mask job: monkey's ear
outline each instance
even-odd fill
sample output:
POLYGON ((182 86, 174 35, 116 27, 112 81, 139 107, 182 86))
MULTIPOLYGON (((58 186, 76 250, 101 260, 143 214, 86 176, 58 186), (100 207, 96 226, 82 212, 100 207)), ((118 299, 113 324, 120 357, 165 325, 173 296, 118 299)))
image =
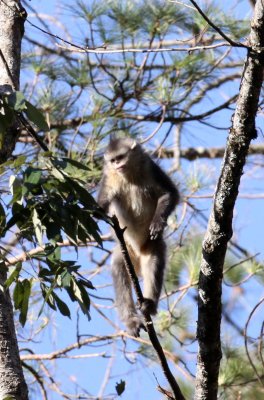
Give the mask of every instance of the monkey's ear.
POLYGON ((130 149, 131 147, 131 151, 132 150, 136 147, 137 143, 134 139, 133 144, 132 142, 130 149))

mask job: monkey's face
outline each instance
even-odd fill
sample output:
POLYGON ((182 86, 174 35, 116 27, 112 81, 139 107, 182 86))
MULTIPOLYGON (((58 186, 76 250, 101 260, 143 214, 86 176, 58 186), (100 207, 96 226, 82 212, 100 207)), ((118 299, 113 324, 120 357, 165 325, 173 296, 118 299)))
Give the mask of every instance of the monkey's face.
POLYGON ((137 152, 136 144, 128 142, 130 143, 119 143, 119 146, 116 145, 115 148, 108 149, 105 154, 105 160, 108 166, 113 169, 119 174, 124 174, 122 175, 130 174, 133 169, 133 165, 135 161, 135 157, 137 152))
POLYGON ((116 171, 121 174, 124 174, 128 168, 129 166, 130 157, 129 156, 129 151, 121 151, 123 152, 119 152, 116 154, 109 154, 109 158, 108 156, 106 159, 109 165, 116 171))

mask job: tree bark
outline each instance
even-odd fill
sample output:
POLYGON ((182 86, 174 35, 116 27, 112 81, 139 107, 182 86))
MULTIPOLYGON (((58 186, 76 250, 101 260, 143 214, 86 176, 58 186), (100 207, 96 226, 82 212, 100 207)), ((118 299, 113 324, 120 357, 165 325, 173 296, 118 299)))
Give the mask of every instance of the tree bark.
MULTIPOLYGON (((20 360, 17 340, 14 323, 13 309, 9 293, 9 291, 2 288, 7 276, 5 264, 0 262, 0 400, 4 399, 9 396, 18 400, 28 400, 28 392, 24 377, 20 360)), ((1 52, 0 63, 0 94, 9 93, 19 89, 19 81, 21 52, 21 43, 24 30, 24 18, 26 14, 23 14, 24 10, 19 1, 4 0, 6 1, 0 1, 0 48, 1 52)), ((15 145, 17 137, 17 127, 15 123, 4 135, 1 141, 0 156, 0 164, 6 161, 11 155, 15 145)))
POLYGON ((249 39, 249 47, 240 87, 240 91, 235 112, 232 119, 232 127, 229 134, 222 168, 215 194, 215 198, 203 244, 202 258, 198 289, 198 318, 197 335, 199 346, 195 396, 195 400, 212 400, 217 399, 219 367, 222 355, 221 350, 220 332, 221 316, 221 298, 223 267, 228 242, 232 236, 232 226, 233 212, 239 188, 240 180, 251 140, 256 138, 255 120, 263 77, 264 53, 264 11, 263 0, 257 0, 254 15, 251 22, 251 31, 249 39))
MULTIPOLYGON (((0 48, 1 52, 0 63, 0 95, 4 93, 10 93, 15 90, 19 90, 20 63, 21 61, 21 43, 24 32, 24 23, 26 14, 25 11, 21 5, 19 0, 15 1, 11 0, 0 1, 0 48)), ((0 152, 0 164, 6 161, 10 156, 15 146, 17 138, 18 132, 17 126, 15 125, 8 130, 1 141, 0 152)))
MULTIPOLYGON (((10 292, 0 289, 0 400, 4 399, 9 396, 13 396, 12 398, 19 400, 28 400, 28 392, 24 377, 19 355, 19 351, 17 341, 14 323, 13 309, 9 293, 10 292)), ((0 267, 1 270, 0 275, 0 284, 1 288, 7 278, 6 267, 4 263, 0 267)))

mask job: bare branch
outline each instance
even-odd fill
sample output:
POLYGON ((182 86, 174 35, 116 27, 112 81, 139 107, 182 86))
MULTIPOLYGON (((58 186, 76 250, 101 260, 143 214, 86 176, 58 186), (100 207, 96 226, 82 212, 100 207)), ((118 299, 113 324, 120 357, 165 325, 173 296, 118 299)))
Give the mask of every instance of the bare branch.
POLYGON ((264 385, 263 376, 259 374, 255 365, 249 353, 248 346, 248 341, 247 332, 248 326, 253 315, 258 308, 263 304, 264 300, 264 298, 262 298, 254 307, 251 312, 245 326, 245 335, 244 342, 247 356, 250 363, 256 375, 258 380, 263 387, 264 387, 264 385))
MULTIPOLYGON (((225 152, 225 148, 221 147, 212 147, 208 148, 204 147, 189 147, 191 148, 181 149, 180 153, 180 157, 186 159, 190 161, 197 159, 204 158, 213 159, 218 158, 222 158, 225 152)), ((258 155, 256 154, 263 155, 264 153, 264 144, 259 144, 257 145, 251 145, 249 148, 248 155, 258 155)), ((174 158, 174 151, 172 150, 160 149, 158 156, 162 158, 174 158)))
MULTIPOLYGON (((144 314, 145 324, 146 322, 146 328, 151 342, 157 354, 161 364, 164 374, 168 381, 174 394, 176 400, 184 400, 184 397, 181 391, 179 386, 170 370, 164 353, 161 345, 156 334, 152 319, 149 314, 144 314)), ((124 229, 121 229, 117 218, 114 215, 111 219, 112 225, 120 245, 124 260, 125 265, 134 287, 139 305, 142 305, 144 300, 142 292, 132 263, 124 240, 124 229)))

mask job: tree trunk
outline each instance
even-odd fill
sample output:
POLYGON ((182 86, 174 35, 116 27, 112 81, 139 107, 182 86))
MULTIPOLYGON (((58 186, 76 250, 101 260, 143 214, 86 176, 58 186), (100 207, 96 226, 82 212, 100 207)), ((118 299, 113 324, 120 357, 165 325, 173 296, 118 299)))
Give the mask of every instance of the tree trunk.
MULTIPOLYGON (((13 309, 9 293, 9 291, 4 291, 0 290, 0 400, 5 399, 8 395, 17 400, 28 400, 28 392, 24 377, 19 355, 19 351, 17 341, 14 323, 13 309)), ((3 263, 0 267, 1 268, 0 277, 0 286, 2 286, 6 279, 6 267, 3 263)))
POLYGON ((213 206, 203 244, 203 250, 198 290, 198 318, 197 335, 199 346, 195 396, 195 400, 213 400, 217 398, 219 369, 221 357, 220 325, 221 321, 221 298, 223 267, 228 242, 232 235, 232 226, 233 212, 241 178, 251 140, 256 138, 255 120, 257 111, 260 92, 263 79, 264 51, 264 15, 263 0, 257 0, 254 14, 251 24, 251 29, 248 52, 240 87, 240 91, 235 112, 232 119, 232 127, 230 131, 225 152, 223 165, 217 187, 213 206))
MULTIPOLYGON (((4 93, 10 93, 15 90, 19 90, 20 63, 21 59, 21 43, 24 30, 24 19, 26 16, 25 10, 21 6, 20 1, 8 0, 0 1, 0 82, 0 95, 4 93)), ((0 149, 0 164, 6 161, 10 156, 15 146, 18 131, 16 124, 13 127, 9 129, 1 140, 0 149)))
MULTIPOLYGON (((4 399, 9 396, 18 400, 28 400, 28 392, 24 377, 19 355, 19 352, 14 324, 13 309, 8 290, 3 290, 3 285, 6 279, 7 273, 5 264, 1 261, 0 266, 0 400, 4 399)), ((26 14, 23 14, 24 10, 19 1, 4 0, 0 2, 0 95, 4 93, 10 93, 15 90, 19 90, 19 81, 21 50, 21 42, 24 30, 24 18, 26 14)), ((17 126, 13 125, 1 138, 0 159, 0 164, 4 162, 10 157, 15 145, 17 137, 17 126)))

